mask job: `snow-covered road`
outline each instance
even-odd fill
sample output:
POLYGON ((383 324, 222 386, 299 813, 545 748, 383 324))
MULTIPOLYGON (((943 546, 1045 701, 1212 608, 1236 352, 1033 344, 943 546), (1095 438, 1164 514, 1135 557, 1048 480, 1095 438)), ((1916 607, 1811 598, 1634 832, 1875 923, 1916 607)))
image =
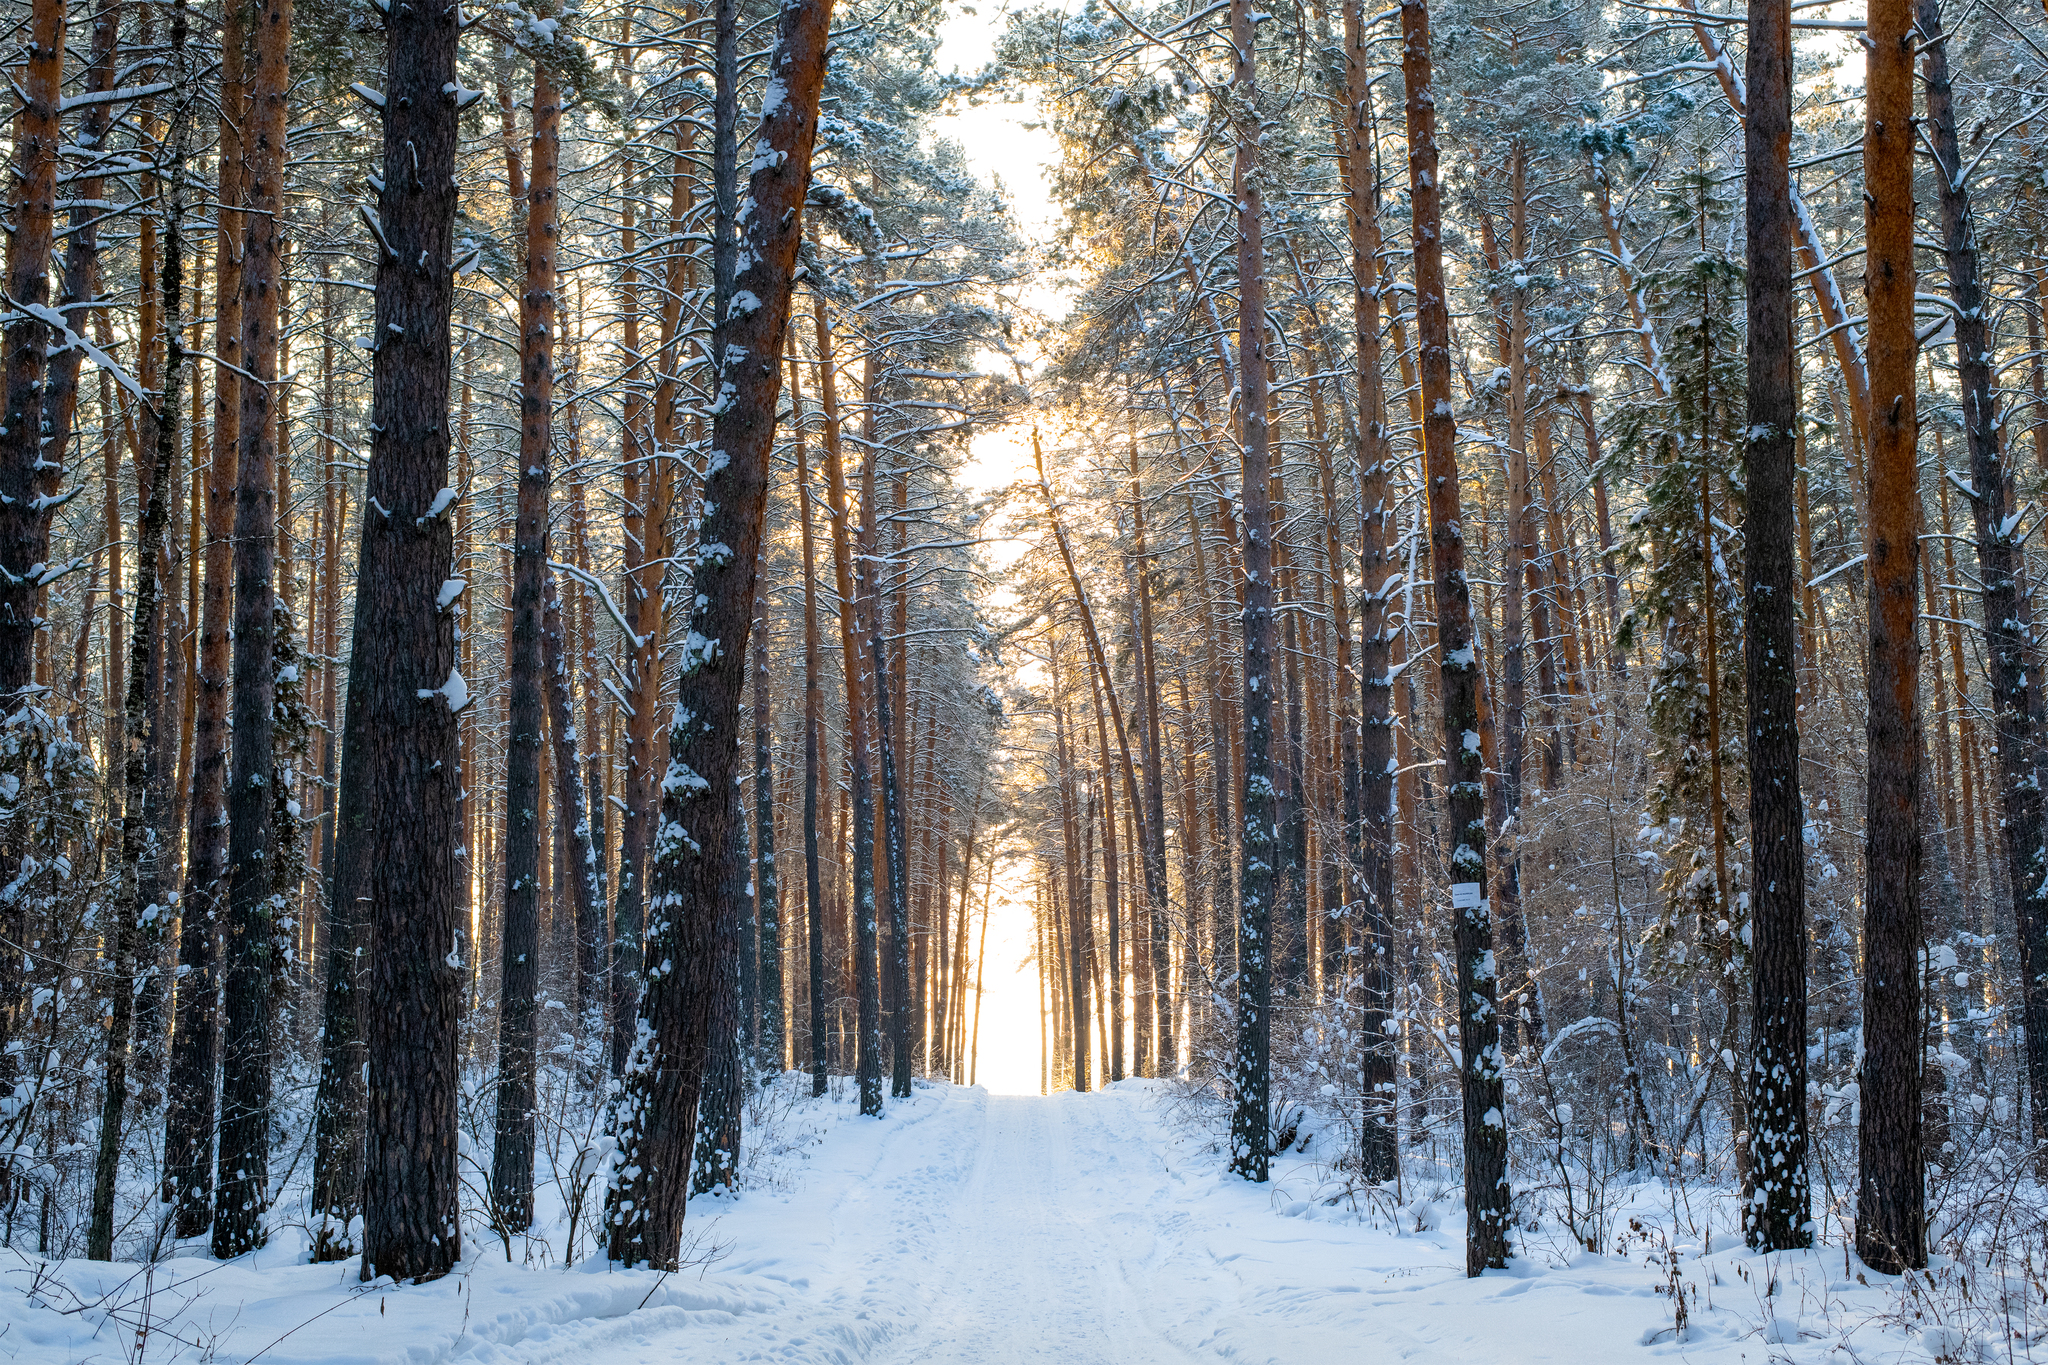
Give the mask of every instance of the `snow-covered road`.
MULTIPOLYGON (((472 1232, 461 1270, 432 1286, 358 1285, 353 1266, 305 1266, 302 1235, 283 1225, 256 1257, 224 1265, 193 1254, 142 1267, 74 1262, 39 1270, 29 1257, 2 1267, 0 1358, 64 1365, 135 1360, 137 1322, 148 1323, 147 1360, 276 1365, 714 1365, 754 1360, 799 1365, 1153 1365, 1157 1362, 1491 1361, 1614 1365, 1672 1353, 1692 1362, 1821 1361, 1882 1303, 1878 1290, 1839 1282, 1839 1252, 1782 1259, 1771 1268, 1786 1291, 1768 1305, 1757 1288, 1770 1274, 1724 1232, 1688 1249, 1683 1274, 1692 1326, 1676 1343, 1662 1262, 1639 1243, 1624 1255, 1589 1253, 1550 1233, 1526 1233, 1514 1270, 1466 1280, 1456 1196, 1362 1217, 1312 1159, 1289 1155, 1265 1187, 1228 1177, 1217 1145, 1200 1126, 1171 1120, 1171 1098, 1153 1083, 1129 1082, 1092 1094, 1021 1097, 924 1084, 877 1121, 857 1118, 846 1100, 789 1099, 755 1131, 754 1184, 737 1200, 694 1200, 689 1223, 702 1264, 671 1276, 549 1263, 559 1244, 522 1266, 508 1263, 502 1242, 472 1232)), ((1647 1219, 1662 1195, 1654 1184, 1633 1195, 1647 1219)))
POLYGON ((1251 1187, 1221 1174, 1221 1154, 1163 1121, 1154 1088, 1129 1084, 1089 1095, 991 1096, 981 1090, 934 1088, 878 1124, 840 1121, 799 1193, 745 1196, 709 1233, 731 1252, 705 1280, 755 1286, 761 1296, 734 1313, 681 1305, 603 1324, 541 1332, 491 1358, 533 1365, 596 1359, 611 1365, 741 1361, 866 1362, 878 1365, 1148 1365, 1194 1361, 1466 1361, 1482 1354, 1509 1361, 1640 1361, 1643 1332, 1670 1317, 1639 1262, 1588 1257, 1620 1282, 1592 1289, 1541 1274, 1533 1263, 1520 1273, 1466 1281, 1457 1231, 1398 1237, 1305 1203, 1285 1175, 1271 1188, 1251 1187))
POLYGON ((927 1207, 926 1236, 896 1241, 904 1265, 928 1265, 931 1277, 918 1288, 930 1306, 927 1326, 884 1359, 904 1365, 937 1365, 941 1362, 1066 1362, 1077 1365, 1183 1360, 1194 1356, 1171 1341, 1152 1313, 1161 1304, 1149 1281, 1163 1259, 1156 1215, 1168 1212, 1166 1166, 1143 1151, 1134 1131, 1144 1120, 1127 1101, 1090 1104, 1008 1096, 988 1098, 981 1110, 979 1129, 962 1149, 973 1154, 964 1177, 942 1189, 927 1207))

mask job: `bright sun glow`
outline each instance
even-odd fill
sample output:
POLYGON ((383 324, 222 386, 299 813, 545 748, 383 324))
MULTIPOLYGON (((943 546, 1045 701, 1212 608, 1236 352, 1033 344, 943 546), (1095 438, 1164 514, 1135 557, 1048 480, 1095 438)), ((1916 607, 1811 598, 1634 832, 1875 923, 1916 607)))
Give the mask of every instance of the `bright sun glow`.
MULTIPOLYGON (((968 1001, 970 1028, 980 1009, 976 1081, 1000 1093, 1039 1093, 1042 1073, 1041 1012, 1028 862, 999 855, 992 881, 976 876, 976 909, 984 884, 989 885, 986 944, 980 969, 980 999, 968 1001)), ((939 135, 959 142, 974 172, 1002 189, 1019 231, 1035 249, 1050 244, 1063 225, 1050 191, 1050 169, 1059 154, 1053 137, 1038 121, 1042 114, 1034 91, 1021 96, 960 106, 937 121, 939 135)), ((959 478, 973 496, 990 497, 1033 475, 1029 417, 978 432, 959 478)), ((953 4, 943 25, 939 65, 966 74, 987 64, 1008 15, 1002 9, 953 4)), ((1002 510, 988 523, 982 557, 996 584, 1025 547, 1009 536, 1013 514, 1002 510)), ((1063 316, 1071 302, 1071 288, 1043 272, 1016 299, 1026 309, 1053 318, 1063 316)), ((1000 586, 987 604, 998 615, 1015 610, 1015 598, 1000 586)), ((1016 356, 1028 376, 1041 356, 1029 343, 1016 356)), ((981 361, 987 369, 1010 362, 992 351, 981 361)))
MULTIPOLYGON (((1038 1094, 1042 1079, 1039 975, 1034 962, 1035 949, 1029 867, 1024 859, 999 856, 991 880, 978 876, 976 894, 988 885, 986 944, 981 956, 979 1004, 969 998, 970 1027, 976 1007, 980 1012, 975 1080, 996 1092, 1038 1094)), ((980 433, 974 440, 970 460, 961 472, 962 481, 976 496, 989 497, 1032 474, 1029 423, 1015 422, 980 433)), ((990 537, 981 554, 995 584, 1003 584, 1004 572, 1024 551, 1022 542, 1008 538, 1013 515, 1007 508, 991 518, 984 531, 990 537)), ((1014 594, 998 585, 987 604, 1000 614, 1015 610, 1014 594)))

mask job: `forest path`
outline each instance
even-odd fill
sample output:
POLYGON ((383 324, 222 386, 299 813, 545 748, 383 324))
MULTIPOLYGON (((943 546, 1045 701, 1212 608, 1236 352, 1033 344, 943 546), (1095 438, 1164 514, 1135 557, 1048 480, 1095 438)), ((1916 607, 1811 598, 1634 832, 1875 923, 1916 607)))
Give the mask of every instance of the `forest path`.
MULTIPOLYGON (((1735 1318, 1672 1346, 1669 1308, 1639 1256, 1596 1256, 1547 1236, 1528 1235, 1513 1270, 1466 1279, 1457 1190, 1413 1171, 1404 1208, 1360 1215, 1327 1165, 1307 1153, 1284 1153, 1264 1186, 1233 1178, 1207 1122, 1181 1122, 1174 1093, 1158 1082, 1128 1081, 1088 1094, 1012 1096, 925 1082, 877 1118, 857 1117, 849 1084, 814 1102, 804 1077, 789 1075, 750 1106, 750 1181, 742 1196, 691 1201, 682 1273, 623 1272, 594 1258, 568 1269, 508 1261, 502 1245, 478 1234, 460 1271, 425 1287, 361 1286, 354 1265, 305 1265, 302 1242, 281 1234, 259 1255, 226 1265, 200 1255, 161 1262, 153 1280, 162 1365, 210 1360, 267 1365, 1166 1365, 1211 1362, 1575 1365, 1642 1365, 1646 1354, 1680 1353, 1692 1365, 1741 1365, 1754 1328, 1735 1318)), ((133 1365, 124 1333, 88 1315, 62 1315, 0 1292, 0 1348, 25 1340, 33 1365, 133 1365)), ((66 1262, 63 1273, 79 1292, 137 1280, 132 1264, 66 1262)), ((1733 1270, 1694 1312, 1755 1300, 1749 1279, 1733 1270)), ((1348 1140, 1339 1128, 1320 1138, 1325 1157, 1348 1140)))
POLYGON ((1152 1328, 1131 1280, 1160 1254, 1149 1211, 1160 1209, 1164 1167, 1133 1140, 1131 1106, 1104 1095, 1095 1103, 1072 1103, 1065 1097, 991 1096, 986 1100, 974 1162, 929 1227, 934 1235, 923 1254, 905 1247, 933 1276, 922 1288, 932 1311, 925 1327, 883 1358, 892 1365, 1049 1362, 1083 1365, 1195 1359, 1152 1328))
POLYGON ((1224 1174, 1216 1147, 1161 1115, 1167 1098, 1155 1083, 1131 1082, 1089 1094, 993 1095, 977 1088, 921 1087, 915 1100, 877 1123, 839 1121, 815 1169, 772 1220, 750 1195, 705 1236, 735 1238, 720 1271, 778 1280, 797 1292, 722 1323, 696 1313, 674 1332, 643 1338, 630 1353, 588 1352, 606 1365, 692 1361, 862 1361, 882 1365, 1181 1365, 1199 1361, 1413 1360, 1425 1365, 1465 1360, 1470 1323, 1453 1315, 1417 1332, 1412 1314, 1381 1312, 1381 1297, 1436 1303, 1438 1287, 1465 1296, 1461 1243, 1452 1237, 1391 1238, 1386 1231, 1308 1215, 1301 1180, 1251 1187, 1224 1174))
MULTIPOLYGON (((132 1263, 64 1262, 61 1289, 27 1292, 39 1271, 0 1260, 0 1356, 43 1365, 133 1365, 132 1333, 100 1314, 59 1311, 65 1303, 111 1295, 155 1322, 150 1359, 170 1365, 714 1365, 1180 1365, 1194 1362, 1578 1365, 1643 1365, 1646 1355, 1678 1354, 1689 1365, 1739 1365, 1757 1348, 1758 1283, 1737 1243, 1689 1288, 1695 1330, 1682 1345, 1670 1342, 1671 1310, 1642 1254, 1596 1256, 1548 1234, 1525 1234, 1514 1269, 1466 1279, 1458 1192, 1413 1162, 1404 1207, 1359 1214, 1326 1163, 1300 1151, 1282 1154, 1265 1186, 1234 1179, 1207 1122, 1182 1122, 1175 1094, 1158 1082, 1126 1081, 1093 1093, 1019 1097, 925 1082, 877 1118, 857 1117, 849 1084, 814 1102, 805 1077, 789 1075, 750 1105, 750 1181, 742 1196, 691 1201, 683 1273, 625 1272, 594 1258, 568 1269, 508 1259, 502 1245, 478 1233, 459 1272, 425 1286, 360 1285, 354 1264, 309 1265, 289 1225, 259 1254, 225 1264, 200 1254, 161 1261, 146 1282, 132 1263)), ((1318 1139, 1325 1159, 1349 1140, 1336 1128, 1318 1139)), ((1654 1218, 1662 1186, 1644 1186, 1642 1213, 1654 1218)))
MULTIPOLYGON (((1642 1332, 1669 1319, 1652 1278, 1629 1258, 1571 1256, 1573 1267, 1546 1274, 1545 1256, 1525 1256, 1513 1270, 1468 1281, 1451 1199, 1426 1205, 1439 1229, 1396 1236, 1383 1220, 1359 1221, 1325 1169, 1294 1154, 1276 1161, 1273 1183, 1257 1187, 1227 1175, 1219 1144, 1168 1114, 1175 1101, 1159 1083, 1130 1081, 1088 1094, 994 1095, 977 1088, 921 1087, 915 1102, 876 1125, 841 1122, 827 1143, 840 1157, 788 1198, 787 1215, 815 1238, 816 1268, 797 1293, 713 1344, 700 1327, 671 1337, 675 1352, 647 1351, 635 1361, 860 1361, 883 1365, 1179 1365, 1189 1362, 1406 1362, 1445 1365, 1479 1359, 1600 1365, 1642 1361, 1642 1332)), ((772 1230, 744 1198, 732 1217, 735 1271, 746 1271, 745 1249, 792 1234, 772 1230)))

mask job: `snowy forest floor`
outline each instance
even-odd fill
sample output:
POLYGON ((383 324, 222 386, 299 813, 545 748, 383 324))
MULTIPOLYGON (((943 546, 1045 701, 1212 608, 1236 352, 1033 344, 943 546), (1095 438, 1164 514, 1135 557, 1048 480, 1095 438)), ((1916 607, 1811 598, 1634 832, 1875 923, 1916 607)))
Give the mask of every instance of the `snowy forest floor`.
POLYGON ((594 1259, 572 1269, 510 1264, 503 1239, 472 1229, 460 1272, 424 1288, 356 1283, 356 1265, 305 1265, 303 1240, 282 1233, 254 1257, 223 1265, 191 1250, 149 1266, 0 1255, 0 1359, 70 1365, 189 1361, 430 1365, 459 1360, 500 1363, 781 1362, 1050 1362, 1096 1365, 1181 1361, 1621 1362, 1673 1356, 1686 1362, 1789 1361, 1801 1365, 2032 1359, 2040 1324, 2014 1322, 1979 1282, 1973 1320, 1956 1319, 1940 1277, 1903 1282, 1860 1271, 1836 1247, 1767 1259, 1747 1252, 1730 1229, 1731 1199, 1650 1182, 1614 1205, 1622 1246, 1590 1253, 1561 1235, 1524 1229, 1514 1269, 1466 1279, 1458 1192, 1437 1185, 1405 1204, 1349 1193, 1316 1146, 1283 1158, 1263 1188, 1227 1177, 1220 1144, 1159 1084, 1130 1081, 1093 1094, 1022 1097, 925 1084, 877 1121, 857 1120, 844 1100, 793 1100, 754 1154, 752 1185, 738 1200, 701 1198, 690 1209, 695 1265, 678 1274, 622 1273, 594 1259))

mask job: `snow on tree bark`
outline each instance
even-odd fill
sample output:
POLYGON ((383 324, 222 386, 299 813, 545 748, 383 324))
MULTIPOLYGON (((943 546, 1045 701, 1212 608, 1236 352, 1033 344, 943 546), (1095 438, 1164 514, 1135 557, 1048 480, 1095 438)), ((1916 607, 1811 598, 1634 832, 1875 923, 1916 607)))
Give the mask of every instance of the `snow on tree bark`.
POLYGON ((1421 403, 1424 408, 1423 445, 1438 628, 1446 775, 1446 822, 1458 1001, 1468 1276, 1507 1264, 1511 1198, 1508 1180, 1506 1110, 1490 909, 1486 899, 1486 802, 1489 779, 1482 761, 1483 705, 1461 517, 1455 419, 1450 397, 1450 338, 1441 242, 1441 189, 1432 80, 1432 57, 1427 0, 1403 0, 1401 12, 1421 403))
POLYGON ((1263 192, 1259 174, 1260 113, 1256 77, 1256 21, 1248 0, 1231 0, 1228 23, 1234 59, 1230 100, 1237 136, 1232 189, 1236 204, 1240 453, 1242 469, 1243 669, 1242 867, 1237 928, 1239 967, 1231 1080, 1234 1098, 1230 1137, 1230 1170, 1246 1180, 1265 1182, 1272 1154, 1270 1096, 1272 932, 1279 844, 1272 751, 1274 570, 1268 417, 1269 383, 1263 269, 1263 192))
POLYGON ((387 46, 381 179, 374 216, 364 216, 377 260, 370 466, 365 487, 342 775, 343 792, 359 787, 361 804, 346 837, 357 841, 355 882, 366 901, 368 975, 361 1020, 368 1066, 363 1183, 362 1276, 421 1282, 446 1274, 461 1257, 457 1157, 458 1015, 467 969, 458 922, 459 767, 456 713, 469 697, 455 659, 455 618, 440 598, 452 566, 449 397, 452 373, 459 15, 455 8, 393 6, 384 18, 387 46))
POLYGON ((1362 585, 1358 623, 1360 711, 1356 726, 1345 727, 1345 820, 1351 855, 1347 889, 1360 948, 1363 1113, 1360 1134, 1362 1171, 1369 1180, 1393 1179, 1398 1168, 1395 1044, 1387 1029, 1392 1021, 1393 801, 1392 613, 1387 595, 1398 574, 1391 480, 1394 455, 1387 421, 1380 328, 1383 281, 1379 260, 1382 246, 1377 188, 1376 125, 1370 114, 1375 69, 1366 47, 1367 19, 1360 0, 1347 0, 1344 9, 1346 115, 1340 126, 1352 276, 1358 400, 1356 461, 1362 585))
POLYGON ((255 59, 244 123, 240 354, 247 377, 238 387, 239 421, 234 526, 233 724, 227 801, 228 845, 219 1152, 212 1246, 223 1259, 264 1244, 272 1097, 272 976, 277 969, 276 902, 272 896, 275 662, 273 656, 278 444, 272 387, 279 379, 283 217, 292 0, 264 0, 253 11, 255 59))
POLYGON ((1779 1252, 1811 1245, 1810 1190, 1807 1169, 1807 932, 1805 910, 1805 819, 1800 787, 1796 616, 1800 584, 1794 552, 1795 440, 1798 406, 1789 175, 1792 57, 1789 0, 1752 0, 1747 61, 1748 115, 1745 128, 1748 274, 1748 432, 1744 446, 1746 621, 1744 636, 1750 771, 1752 1021, 1747 1097, 1754 1190, 1743 1211, 1746 1240, 1756 1249, 1779 1252))
POLYGON ((815 1097, 827 1093, 829 1077, 829 1024, 825 982, 825 904, 820 849, 819 804, 823 740, 822 639, 818 616, 816 552, 804 414, 797 359, 792 340, 790 360, 791 426, 795 459, 803 560, 804 702, 804 756, 803 819, 807 996, 809 1009, 811 1094, 815 1097))
POLYGON ((693 607, 684 646, 657 837, 651 850, 652 877, 638 1034, 622 1083, 617 1158, 606 1204, 612 1260, 672 1267, 679 1252, 689 1164, 715 986, 717 907, 724 891, 739 713, 793 278, 829 33, 831 0, 796 0, 780 9, 747 201, 739 212, 740 260, 720 357, 693 607))
POLYGON ((545 629, 554 392, 554 350, 561 100, 545 60, 533 63, 530 164, 525 179, 525 275, 519 305, 521 380, 516 516, 512 567, 506 758, 505 883, 501 953, 497 1104, 490 1190, 500 1232, 524 1232, 533 1218, 535 1080, 540 956, 541 753, 546 709, 545 629))
MULTIPOLYGON (((2042 792, 2034 771, 2040 721, 2040 689, 2027 664, 2033 649, 2023 550, 2011 512, 2013 472, 2004 461, 2002 424, 1975 228, 1939 0, 1916 0, 1916 14, 1927 100, 1927 130, 1939 173, 1934 177, 1950 297, 1954 305, 1955 347, 1978 564, 1997 755, 2003 853, 2018 929, 2025 1044, 2025 1072, 2032 1139, 2038 1149, 2048 1137, 2048 852, 2044 852, 2042 792)), ((2048 426, 2036 425, 2035 442, 2048 439, 2048 426)))

